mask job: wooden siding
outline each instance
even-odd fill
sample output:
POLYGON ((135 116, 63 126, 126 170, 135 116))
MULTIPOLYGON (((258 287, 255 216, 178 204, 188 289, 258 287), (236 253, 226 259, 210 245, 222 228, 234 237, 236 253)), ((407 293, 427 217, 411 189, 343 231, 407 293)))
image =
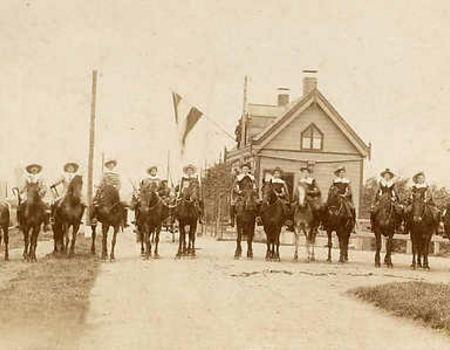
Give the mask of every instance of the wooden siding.
POLYGON ((250 131, 251 129, 250 133, 252 137, 257 135, 261 133, 264 129, 276 119, 275 117, 267 117, 255 116, 251 116, 250 131))
POLYGON ((265 146, 268 148, 272 148, 300 150, 300 144, 301 134, 310 124, 314 123, 321 131, 324 135, 323 152, 335 152, 356 153, 358 152, 356 148, 330 119, 320 107, 316 104, 313 104, 303 111, 299 113, 291 123, 286 127, 270 142, 265 146))
MULTIPOLYGON (((355 158, 355 161, 350 161, 346 162, 338 161, 343 157, 336 155, 328 155, 330 162, 334 156, 338 162, 322 163, 317 163, 314 167, 314 176, 322 192, 323 200, 326 200, 329 188, 334 178, 333 172, 338 165, 341 164, 345 165, 347 169, 347 177, 350 179, 353 192, 353 201, 355 204, 358 217, 359 215, 359 211, 361 191, 361 179, 363 162, 359 159, 355 158)), ((291 161, 269 158, 261 156, 260 161, 260 171, 262 175, 265 170, 273 169, 278 166, 282 168, 285 172, 294 173, 294 183, 298 182, 300 175, 299 169, 302 162, 291 161)), ((263 179, 259 178, 259 184, 261 185, 263 179)))

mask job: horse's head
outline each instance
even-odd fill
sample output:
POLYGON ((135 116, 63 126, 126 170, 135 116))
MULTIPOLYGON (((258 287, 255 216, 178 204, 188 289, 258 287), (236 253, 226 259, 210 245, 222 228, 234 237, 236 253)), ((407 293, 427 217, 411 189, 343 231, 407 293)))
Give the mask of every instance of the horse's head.
POLYGON ((305 185, 301 184, 300 183, 297 187, 298 195, 298 203, 297 203, 300 208, 304 208, 306 205, 307 204, 306 199, 306 189, 305 185))
POLYGON ((272 204, 276 202, 278 198, 274 188, 271 182, 265 182, 265 183, 262 189, 262 196, 263 202, 268 204, 272 204))
POLYGON ((120 201, 119 191, 118 190, 115 186, 111 185, 104 185, 102 189, 102 194, 101 201, 103 205, 108 206, 116 206, 120 201))
POLYGON ((40 194, 39 196, 40 189, 38 184, 36 183, 31 183, 27 185, 27 202, 30 204, 34 204, 40 201, 41 201, 40 194))
POLYGON ((140 199, 141 205, 145 206, 146 207, 150 207, 154 205, 157 201, 158 200, 157 187, 156 183, 151 183, 141 188, 140 195, 140 199))
POLYGON ((189 185, 183 192, 183 199, 187 201, 197 201, 199 198, 199 190, 200 192, 199 184, 196 182, 192 181, 189 185))
POLYGON ((413 193, 411 212, 411 216, 414 223, 419 223, 422 221, 425 214, 425 203, 422 197, 419 193, 415 193, 414 195, 413 193))
POLYGON ((83 182, 81 175, 75 175, 69 184, 67 192, 68 196, 76 198, 80 198, 82 194, 82 190, 83 182))

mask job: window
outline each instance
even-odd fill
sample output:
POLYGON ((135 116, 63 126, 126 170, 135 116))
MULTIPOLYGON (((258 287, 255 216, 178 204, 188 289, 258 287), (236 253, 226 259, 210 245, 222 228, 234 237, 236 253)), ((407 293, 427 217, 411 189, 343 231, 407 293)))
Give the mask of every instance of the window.
POLYGON ((301 133, 301 149, 306 150, 322 150, 323 148, 323 133, 313 124, 310 125, 310 126, 301 133))

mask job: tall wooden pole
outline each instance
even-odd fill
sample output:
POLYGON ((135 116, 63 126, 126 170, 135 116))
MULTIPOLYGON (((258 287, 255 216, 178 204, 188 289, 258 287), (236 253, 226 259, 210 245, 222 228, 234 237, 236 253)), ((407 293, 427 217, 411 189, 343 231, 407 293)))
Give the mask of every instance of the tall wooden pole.
POLYGON ((90 125, 89 147, 88 166, 88 186, 87 190, 88 210, 88 214, 87 221, 88 225, 92 224, 90 218, 92 213, 93 207, 93 179, 94 157, 95 129, 95 123, 96 101, 97 77, 97 70, 94 70, 92 76, 92 93, 91 102, 90 125))
MULTIPOLYGON (((241 134, 242 132, 241 141, 241 148, 244 149, 247 143, 247 131, 248 133, 247 126, 248 119, 247 116, 248 112, 247 107, 247 96, 248 82, 248 78, 249 77, 245 76, 244 81, 244 86, 243 107, 242 125, 241 134)), ((243 163, 244 159, 244 150, 242 150, 241 153, 240 158, 240 162, 243 163)))

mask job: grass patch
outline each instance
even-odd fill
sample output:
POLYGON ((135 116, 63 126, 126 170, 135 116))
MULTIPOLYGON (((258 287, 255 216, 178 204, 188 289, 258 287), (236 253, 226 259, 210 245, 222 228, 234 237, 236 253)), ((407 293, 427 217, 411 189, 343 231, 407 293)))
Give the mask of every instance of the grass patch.
MULTIPOLYGON (((2 335, 6 334, 12 344, 20 344, 23 348, 44 349, 76 349, 76 340, 80 335, 83 329, 83 324, 89 301, 89 294, 98 272, 99 263, 90 253, 90 241, 79 234, 77 241, 76 256, 71 259, 50 257, 41 258, 37 263, 27 263, 28 267, 11 280, 0 292, 0 304, 2 308, 0 314, 0 327, 2 335)), ((0 339, 0 349, 3 343, 6 339, 0 339)))
POLYGON ((350 293, 361 299, 374 304, 379 307, 392 313, 397 316, 406 317, 411 319, 420 321, 426 325, 436 329, 440 329, 445 330, 450 336, 450 285, 446 284, 435 284, 423 282, 395 282, 371 287, 362 287, 351 290, 350 293))

